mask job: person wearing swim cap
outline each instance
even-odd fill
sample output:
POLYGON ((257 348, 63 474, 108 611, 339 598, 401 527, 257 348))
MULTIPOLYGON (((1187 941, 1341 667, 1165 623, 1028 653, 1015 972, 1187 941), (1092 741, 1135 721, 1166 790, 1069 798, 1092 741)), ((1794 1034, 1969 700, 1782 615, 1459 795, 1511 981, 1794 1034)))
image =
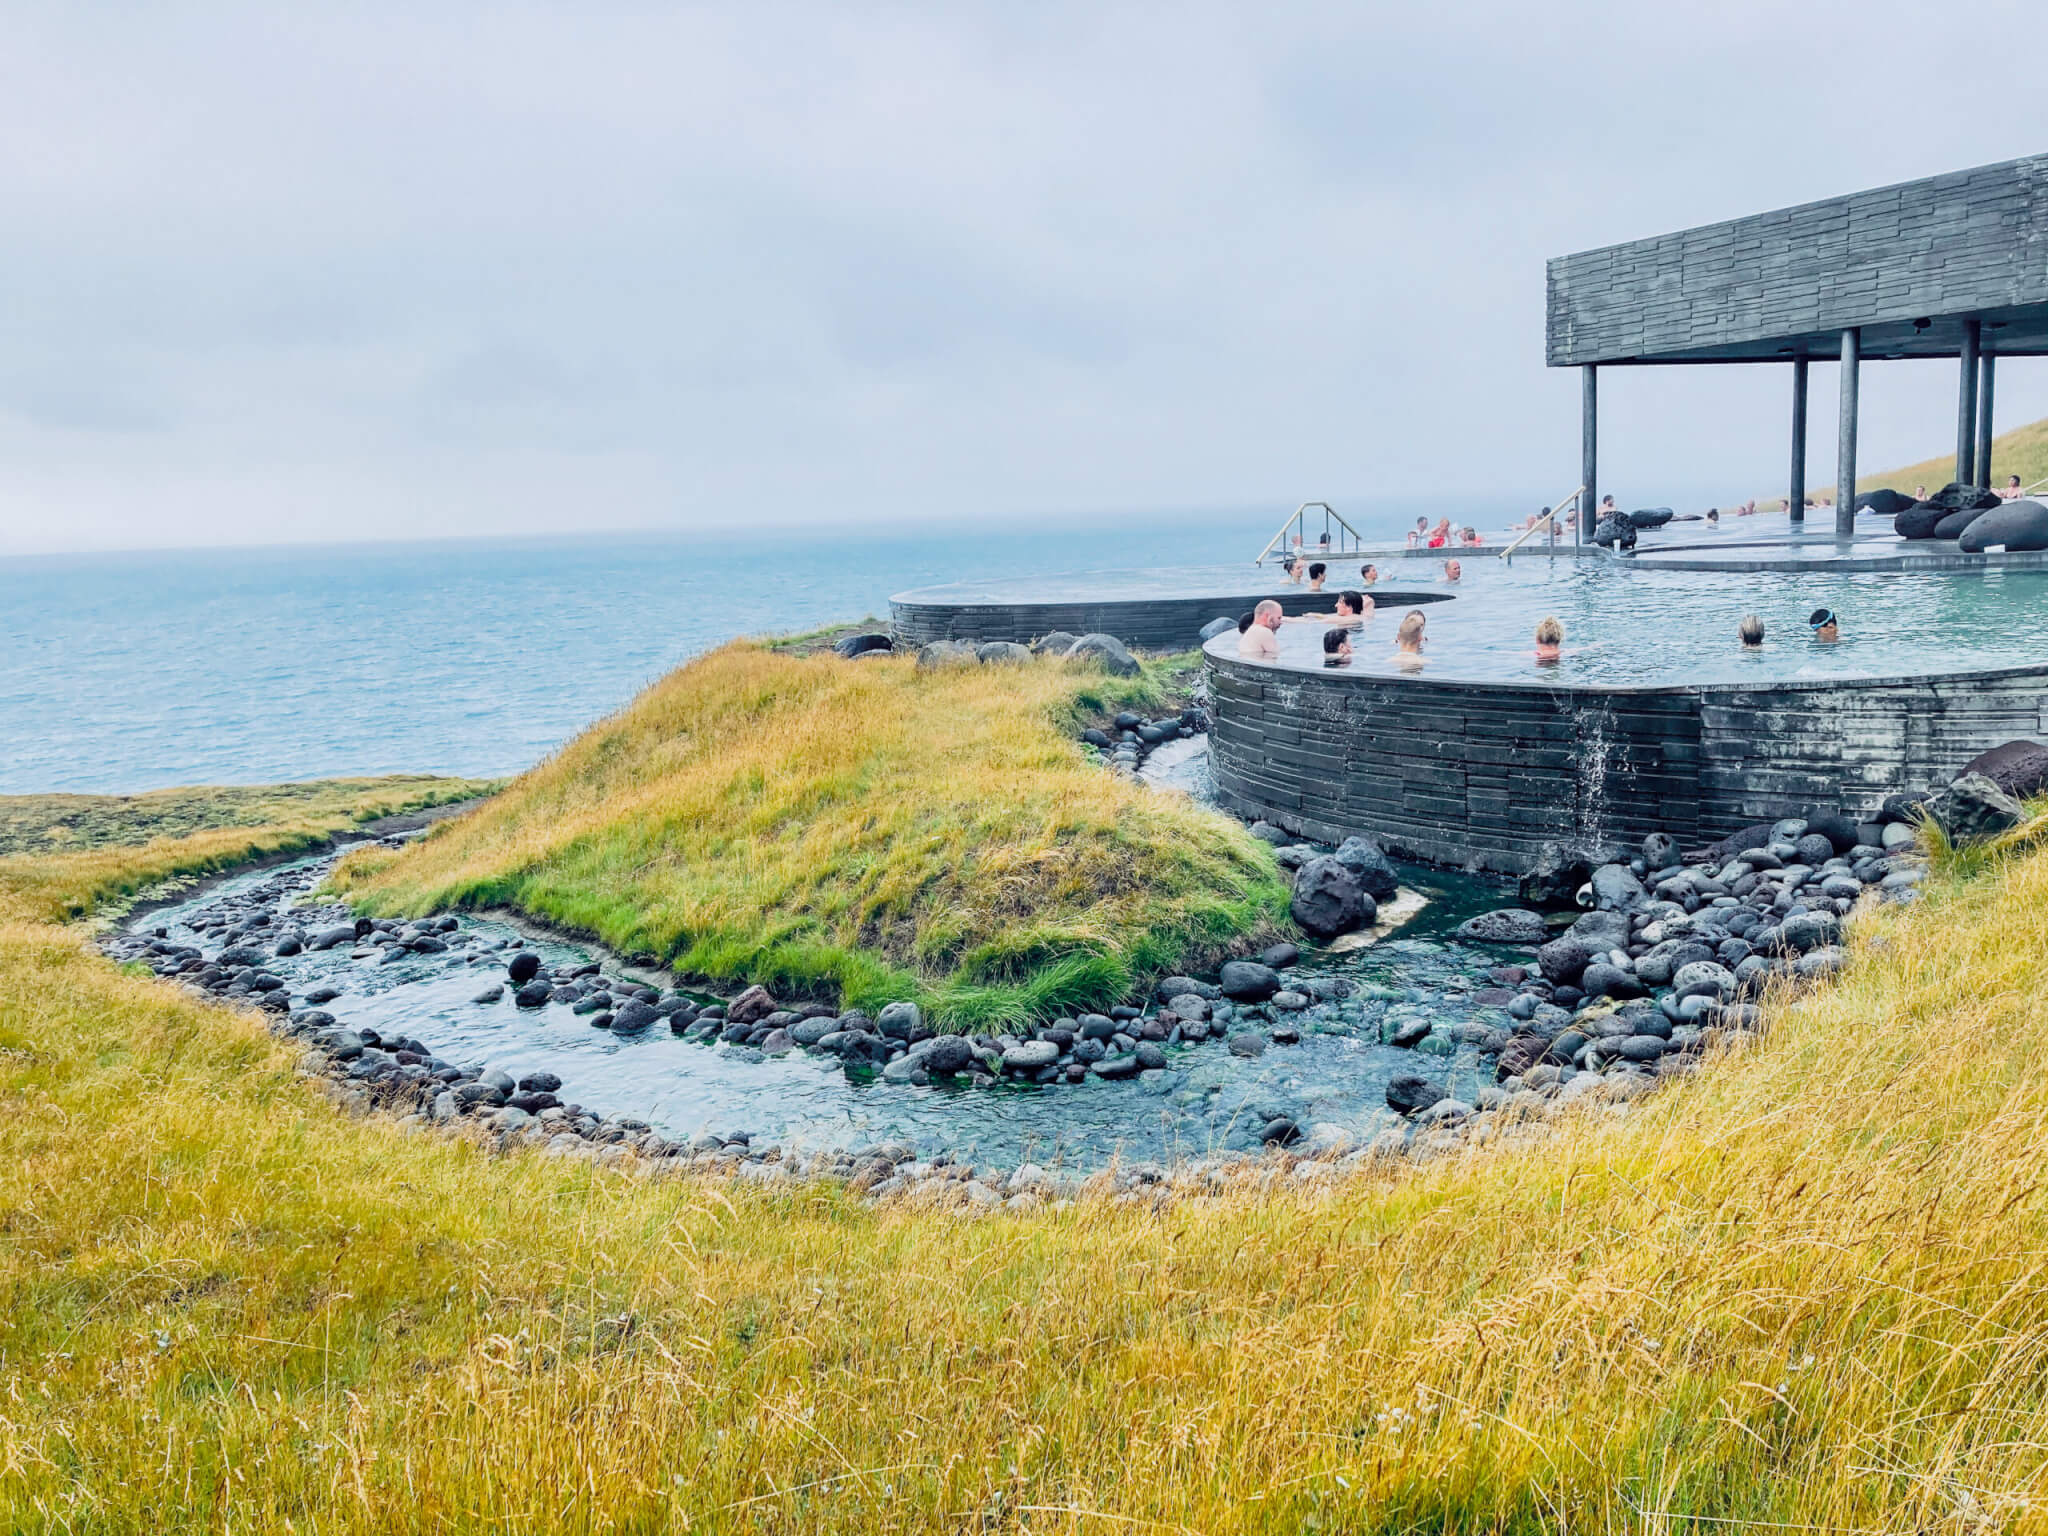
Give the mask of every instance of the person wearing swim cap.
POLYGON ((1808 621, 1815 640, 1824 643, 1833 643, 1839 640, 1839 633, 1837 616, 1831 609, 1819 608, 1814 611, 1808 621))

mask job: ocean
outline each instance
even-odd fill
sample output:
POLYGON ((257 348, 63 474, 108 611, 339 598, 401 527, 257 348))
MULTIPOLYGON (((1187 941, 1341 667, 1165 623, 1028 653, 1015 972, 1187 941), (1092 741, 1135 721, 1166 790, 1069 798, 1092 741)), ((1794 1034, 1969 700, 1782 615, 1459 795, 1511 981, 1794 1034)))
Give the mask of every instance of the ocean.
MULTIPOLYGON (((253 783, 408 771, 490 777, 522 770, 678 664, 737 635, 794 631, 886 612, 891 593, 968 576, 1251 561, 1280 517, 1266 512, 1105 518, 1098 524, 996 529, 970 515, 942 528, 869 533, 781 528, 750 537, 646 534, 0 558, 0 793, 124 793, 185 783, 253 783)), ((1401 504, 1352 518, 1367 538, 1390 537, 1432 506, 1401 504)), ((1511 513, 1502 503, 1481 524, 1498 527, 1511 513)))

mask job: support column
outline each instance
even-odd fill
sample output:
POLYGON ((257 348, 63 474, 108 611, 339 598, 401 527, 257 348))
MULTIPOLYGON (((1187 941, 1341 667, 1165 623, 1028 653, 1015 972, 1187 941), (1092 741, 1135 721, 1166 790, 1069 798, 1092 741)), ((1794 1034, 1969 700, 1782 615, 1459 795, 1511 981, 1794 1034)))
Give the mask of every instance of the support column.
POLYGON ((1842 332, 1837 484, 1835 502, 1835 530, 1838 538, 1851 538, 1854 532, 1860 351, 1860 328, 1850 327, 1842 332))
POLYGON ((1803 354, 1793 359, 1792 432, 1788 508, 1790 520, 1795 524, 1803 523, 1806 486, 1808 382, 1809 362, 1803 354))
POLYGON ((1597 365, 1582 365, 1582 490, 1579 508, 1579 522, 1582 541, 1590 543, 1594 535, 1597 519, 1597 365))
POLYGON ((1991 464, 1991 447, 1993 435, 1994 387, 1995 354, 1988 347, 1981 350, 1980 369, 1981 379, 1978 395, 1978 406, 1975 466, 1985 485, 1991 486, 1993 479, 1991 464))
POLYGON ((1977 383, 1981 330, 1979 320, 1965 321, 1960 360, 1956 465, 1955 480, 1964 486, 1973 486, 1979 483, 1974 451, 1977 383))

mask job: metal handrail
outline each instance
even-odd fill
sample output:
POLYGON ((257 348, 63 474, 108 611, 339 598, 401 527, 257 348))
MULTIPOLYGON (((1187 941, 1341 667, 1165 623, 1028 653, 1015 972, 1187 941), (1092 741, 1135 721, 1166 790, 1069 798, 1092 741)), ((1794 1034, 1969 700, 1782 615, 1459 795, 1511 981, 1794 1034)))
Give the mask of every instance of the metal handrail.
POLYGON ((1576 517, 1576 508, 1586 488, 1582 485, 1574 490, 1565 500, 1552 507, 1548 512, 1520 534, 1507 546, 1499 552, 1499 557, 1506 561, 1521 544, 1547 525, 1554 526, 1557 518, 1569 508, 1573 509, 1576 517))
MULTIPOLYGON (((1303 525, 1304 514, 1311 508, 1320 508, 1326 512, 1326 533, 1328 520, 1333 519, 1352 539, 1351 551, 1364 547, 1363 537, 1329 503, 1322 501, 1306 501, 1298 506, 1282 524, 1277 532, 1255 559, 1254 564, 1260 566, 1287 535, 1290 528, 1303 525)), ((1328 553, 1341 552, 1333 547, 1328 553)))

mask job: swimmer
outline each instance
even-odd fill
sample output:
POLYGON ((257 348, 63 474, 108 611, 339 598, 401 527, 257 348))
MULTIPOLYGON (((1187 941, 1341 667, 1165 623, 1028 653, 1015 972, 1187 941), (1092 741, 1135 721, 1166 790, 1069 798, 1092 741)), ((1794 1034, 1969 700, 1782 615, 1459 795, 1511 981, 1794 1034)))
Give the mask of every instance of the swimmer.
POLYGON ((1323 640, 1324 663, 1326 667, 1341 667, 1349 665, 1353 653, 1348 632, 1342 629, 1333 628, 1325 633, 1323 640))
POLYGON ((1562 624, 1555 616, 1547 616, 1537 623, 1535 631, 1535 658, 1539 663, 1554 664, 1560 659, 1564 633, 1562 624))
POLYGON ((1448 583, 1455 583, 1461 580, 1462 574, 1461 562, 1456 559, 1446 560, 1443 569, 1442 580, 1448 583))
POLYGON ((1298 558, 1290 557, 1284 564, 1283 568, 1286 573, 1286 580, 1288 584, 1300 584, 1306 572, 1306 563, 1298 558))
POLYGON ((1308 590, 1315 592, 1321 592, 1327 576, 1327 567, 1324 562, 1318 561, 1308 565, 1307 569, 1308 581, 1308 590))
POLYGON ((1814 611, 1808 622, 1816 641, 1824 643, 1835 643, 1839 638, 1839 632, 1837 616, 1831 609, 1819 608, 1814 611))
POLYGON ((1242 658, 1270 661, 1278 659, 1279 650, 1276 632, 1283 621, 1281 605, 1276 600, 1266 599, 1256 605, 1251 624, 1241 633, 1238 651, 1242 658))
POLYGON ((1364 585, 1374 585, 1379 579, 1379 574, 1376 564, 1368 563, 1361 567, 1361 580, 1364 585))
POLYGON ((1740 643, 1745 650, 1760 649, 1764 645, 1765 627, 1760 617, 1754 614, 1747 614, 1739 621, 1738 632, 1740 643))
POLYGON ((1396 653, 1393 659, 1395 665, 1406 670, 1418 670, 1424 663, 1423 649, 1425 640, 1426 616, 1419 610, 1410 610, 1402 619, 1396 638, 1396 653))
POLYGON ((1349 627, 1356 626, 1373 613, 1374 605, 1371 599, 1356 591, 1347 590, 1337 594, 1335 612, 1327 614, 1312 613, 1283 617, 1282 624, 1297 624, 1316 623, 1349 627))
POLYGON ((1450 521, 1447 517, 1441 519, 1429 532, 1426 541, 1427 547, 1433 549, 1443 548, 1451 542, 1452 537, 1450 521))
POLYGON ((1997 492, 2001 500, 2009 501, 2021 499, 2023 494, 2020 482, 2020 478, 2017 474, 2009 475, 2007 485, 1997 492))
POLYGON ((1927 497, 1927 490, 1924 484, 1917 485, 1914 494, 1914 498, 1916 502, 1924 502, 1927 497))

